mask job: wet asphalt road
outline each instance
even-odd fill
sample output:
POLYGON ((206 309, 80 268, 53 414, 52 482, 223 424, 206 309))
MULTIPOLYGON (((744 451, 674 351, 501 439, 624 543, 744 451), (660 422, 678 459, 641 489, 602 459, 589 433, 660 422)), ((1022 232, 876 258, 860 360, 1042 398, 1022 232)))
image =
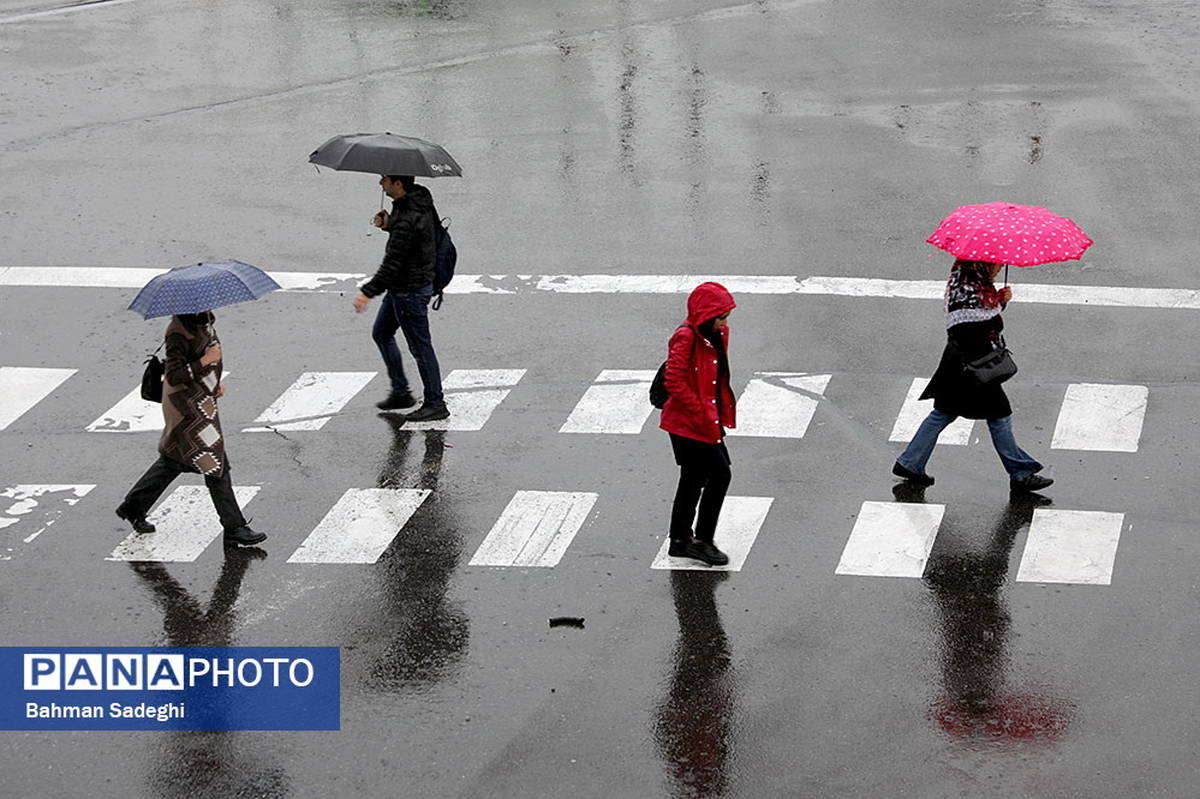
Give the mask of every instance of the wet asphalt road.
POLYGON ((676 474, 664 436, 650 424, 640 436, 563 436, 557 429, 601 368, 654 368, 684 303, 682 296, 453 295, 433 321, 443 367, 530 370, 481 432, 435 434, 399 429, 374 412, 380 377, 321 431, 283 436, 238 433, 303 370, 379 370, 366 319, 335 295, 280 294, 220 314, 231 388, 221 405, 238 482, 265 486, 247 511, 271 537, 262 554, 208 551, 193 564, 129 564, 103 560, 125 535, 110 510, 153 456, 154 435, 98 436, 82 428, 132 385, 159 326, 122 311, 131 295, 117 290, 6 288, 0 298, 0 365, 87 367, 0 436, 0 483, 98 483, 75 511, 0 567, 4 644, 333 644, 343 646, 343 729, 336 733, 4 733, 5 795, 202 796, 894 796, 1185 797, 1197 794, 1197 467, 1196 312, 1020 305, 1022 282, 1191 288, 1198 284, 1189 254, 1200 183, 1196 120, 1200 14, 1187 2, 871 2, 635 3, 132 2, 12 21, 35 4, 0 1, 0 265, 168 266, 228 255, 275 270, 370 271, 384 244, 366 225, 379 196, 372 176, 313 171, 306 154, 335 132, 388 129, 442 141, 464 167, 465 179, 428 182, 455 231, 462 272, 785 274, 940 279, 949 263, 921 241, 954 205, 1000 198, 1046 205, 1079 220, 1098 243, 1082 263, 1018 271, 1006 325, 1022 371, 1011 385, 1019 441, 1051 467, 1053 506, 1126 514, 1111 586, 1066 586, 1013 581, 1034 507, 1012 501, 988 441, 939 449, 929 467, 939 480, 923 497, 891 493, 893 397, 935 365, 943 336, 937 301, 748 295, 732 320, 734 384, 763 369, 835 374, 804 440, 733 439, 734 494, 776 497, 743 571, 728 574, 652 571, 676 474), (348 487, 429 487, 434 493, 376 565, 287 565, 287 557, 348 487), (546 569, 487 569, 466 564, 515 489, 598 492, 596 508, 559 566, 546 569), (844 577, 833 572, 862 501, 943 502, 947 510, 923 579, 844 577), (1147 384, 1152 396, 1136 454, 1050 450, 1063 387, 1076 382, 1147 384), (546 626, 560 614, 586 617, 584 630, 546 626))

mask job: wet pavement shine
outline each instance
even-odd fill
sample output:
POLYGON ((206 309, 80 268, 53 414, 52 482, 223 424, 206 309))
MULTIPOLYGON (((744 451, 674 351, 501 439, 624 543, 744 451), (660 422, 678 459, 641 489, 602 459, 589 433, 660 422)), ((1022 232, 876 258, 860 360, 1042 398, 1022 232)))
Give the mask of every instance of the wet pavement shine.
POLYGON ((229 386, 220 406, 237 486, 258 488, 245 512, 270 537, 262 548, 156 560, 110 559, 129 533, 111 511, 154 456, 156 432, 89 431, 134 385, 163 328, 125 311, 132 289, 2 284, 0 379, 46 380, 44 392, 0 397, 0 464, 0 626, 5 646, 340 646, 342 727, 338 732, 3 732, 4 796, 805 797, 1190 797, 1200 792, 1198 581, 1197 309, 1021 303, 1023 289, 1041 284, 1197 290, 1192 224, 1199 207, 1200 14, 1190 2, 799 0, 520 3, 464 0, 116 0, 87 4, 0 0, 0 284, 7 267, 160 268, 231 256, 275 272, 370 273, 385 242, 367 223, 380 201, 375 176, 314 170, 307 153, 336 133, 388 130, 438 141, 463 165, 463 179, 425 180, 452 226, 464 285, 475 275, 495 292, 450 293, 431 323, 444 374, 461 369, 458 400, 480 408, 476 429, 417 430, 373 408, 387 388, 369 326, 350 306, 353 289, 281 292, 218 312, 229 386), (748 548, 738 571, 655 569, 677 471, 655 413, 624 434, 596 422, 663 360, 685 293, 536 291, 532 275, 770 275, 941 281, 950 259, 922 241, 954 206, 999 199, 1046 206, 1078 221, 1097 243, 1080 262, 1014 270, 1005 331, 1021 370, 1009 384, 1017 438, 1057 479, 1043 497, 1013 497, 982 425, 934 452, 928 490, 898 488, 891 476, 908 392, 935 367, 944 336, 939 299, 737 292, 730 361, 741 412, 774 432, 730 437, 737 530, 748 548), (352 530, 368 496, 411 514, 362 562, 291 559, 317 530, 352 530), (314 428, 253 432, 265 408, 330 373, 358 373, 353 391, 314 428), (540 514, 562 534, 533 560, 481 566, 488 538, 540 514), (1102 420, 1089 447, 1083 408, 1102 420))

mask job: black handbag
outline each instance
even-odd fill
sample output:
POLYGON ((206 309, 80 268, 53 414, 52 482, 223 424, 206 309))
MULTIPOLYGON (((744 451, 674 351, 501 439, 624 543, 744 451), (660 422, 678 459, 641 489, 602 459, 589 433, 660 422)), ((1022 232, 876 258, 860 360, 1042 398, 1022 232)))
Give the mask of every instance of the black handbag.
POLYGON ((997 385, 1009 379, 1017 373, 1017 367, 1009 350, 1001 339, 998 347, 985 355, 964 363, 964 372, 970 381, 976 386, 997 385))
MULTIPOLYGON (((157 350, 147 358, 142 378, 140 392, 141 396, 144 400, 161 403, 163 392, 164 363, 157 356, 157 350)), ((162 350, 162 345, 158 348, 162 350)))

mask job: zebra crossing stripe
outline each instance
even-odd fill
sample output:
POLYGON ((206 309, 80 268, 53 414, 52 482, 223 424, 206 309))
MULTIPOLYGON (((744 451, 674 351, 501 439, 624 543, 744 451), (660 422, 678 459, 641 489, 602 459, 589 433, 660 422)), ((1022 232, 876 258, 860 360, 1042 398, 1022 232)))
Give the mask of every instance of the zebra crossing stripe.
MULTIPOLYGON (((87 432, 157 432, 162 430, 164 424, 161 404, 142 399, 140 385, 131 391, 106 412, 86 427, 87 432)), ((222 384, 228 380, 230 372, 226 370, 222 375, 222 384)))
POLYGON ((1034 512, 1016 580, 1022 582, 1060 583, 1110 585, 1117 547, 1125 516, 1120 513, 1037 508, 1034 512))
POLYGON ((507 567, 551 567, 558 564, 562 556, 587 518, 598 496, 592 492, 517 491, 470 561, 468 565, 507 567))
MULTIPOLYGON (((147 518, 157 529, 155 533, 146 534, 132 533, 118 545, 106 560, 123 561, 193 562, 217 538, 222 536, 222 528, 206 487, 202 485, 188 485, 176 488, 147 518)), ((238 503, 243 509, 260 490, 260 486, 236 486, 234 490, 238 503)))
POLYGON ((834 573, 845 575, 902 577, 921 578, 945 510, 945 505, 933 504, 866 501, 862 505, 853 529, 834 573))
MULTIPOLYGON (((19 484, 0 489, 0 531, 9 528, 22 535, 21 542, 29 544, 56 522, 66 508, 75 505, 96 487, 92 484, 19 484), (22 522, 27 522, 24 530, 17 528, 22 522)), ((0 560, 11 560, 15 547, 5 543, 0 552, 0 560)))
POLYGON ((304 372, 282 395, 253 421, 259 425, 246 428, 242 432, 300 431, 321 429, 331 417, 341 411, 375 376, 378 372, 304 372))
POLYGON ((1051 449, 1068 449, 1098 451, 1137 452, 1148 401, 1148 387, 1139 385, 1082 384, 1069 384, 1060 411, 1051 444, 1051 449))
POLYGON ((406 429, 425 429, 451 431, 478 431, 484 426, 494 411, 526 373, 525 369, 459 369, 449 373, 443 380, 443 388, 446 404, 451 414, 448 419, 428 422, 405 422, 406 429))
POLYGON ((730 563, 720 567, 709 566, 691 559, 671 557, 668 553, 670 541, 664 541, 651 565, 651 569, 740 571, 759 533, 773 502, 773 497, 730 496, 725 499, 714 535, 714 544, 728 555, 730 563))
POLYGON ((386 550, 397 534, 431 493, 429 489, 348 489, 288 560, 289 563, 375 563, 386 550))
POLYGON ((576 405, 559 432, 566 433, 640 434, 653 409, 648 400, 648 390, 655 374, 654 370, 603 370, 576 405))
POLYGON ((803 438, 832 375, 783 372, 757 372, 738 399, 737 412, 737 428, 727 431, 731 435, 784 438, 803 438))
MULTIPOLYGON (((890 442, 910 443, 921 423, 933 408, 933 400, 920 400, 919 398, 929 382, 929 378, 914 378, 889 437, 890 442)), ((938 438, 938 444, 955 445, 968 445, 974 426, 974 420, 959 418, 946 427, 938 438)))
POLYGON ((50 394, 78 370, 69 368, 10 367, 0 367, 0 431, 5 429, 50 394))

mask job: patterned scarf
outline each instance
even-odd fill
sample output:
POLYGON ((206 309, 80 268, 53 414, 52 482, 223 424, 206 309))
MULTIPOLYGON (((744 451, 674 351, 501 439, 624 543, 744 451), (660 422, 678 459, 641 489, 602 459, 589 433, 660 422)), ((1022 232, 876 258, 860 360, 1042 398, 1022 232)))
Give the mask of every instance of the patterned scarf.
POLYGON ((975 261, 956 260, 950 272, 945 292, 946 327, 948 328, 960 323, 984 321, 999 315, 1002 309, 998 293, 990 275, 990 263, 975 261))

